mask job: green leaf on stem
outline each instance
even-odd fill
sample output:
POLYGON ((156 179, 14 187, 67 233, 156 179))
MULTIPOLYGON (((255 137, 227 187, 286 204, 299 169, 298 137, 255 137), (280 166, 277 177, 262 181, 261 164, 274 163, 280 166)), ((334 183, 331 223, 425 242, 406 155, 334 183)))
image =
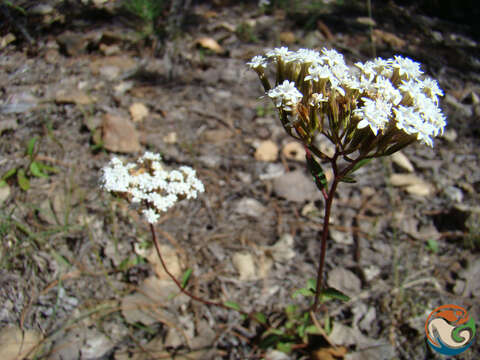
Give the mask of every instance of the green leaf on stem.
POLYGON ((307 288, 313 290, 311 291, 316 291, 316 280, 312 278, 309 278, 307 281, 307 288))
POLYGON ((320 297, 322 301, 337 299, 345 302, 351 300, 348 296, 344 294, 340 291, 334 288, 325 288, 327 289, 323 289, 320 293, 320 297))
POLYGON ((302 295, 306 297, 314 296, 315 294, 315 292, 310 289, 306 288, 302 288, 297 290, 293 293, 292 298, 296 298, 298 295, 302 295))
POLYGON ((340 180, 340 182, 352 183, 356 183, 356 181, 354 177, 349 175, 347 175, 343 176, 340 180))
POLYGON ((40 163, 36 161, 31 162, 31 163, 29 168, 32 175, 39 178, 48 178, 48 174, 44 173, 41 169, 40 163))
POLYGON ((16 174, 17 170, 17 168, 13 168, 9 170, 2 176, 2 180, 6 180, 16 174))
POLYGON ((17 172, 17 180, 19 185, 22 190, 27 191, 30 187, 30 183, 27 177, 26 177, 24 169, 19 169, 17 172))
POLYGON ((34 152, 35 145, 39 137, 35 136, 28 142, 26 153, 29 157, 32 157, 34 152))
POLYGON ((277 350, 278 350, 287 354, 289 354, 292 350, 292 346, 293 344, 289 342, 279 342, 277 345, 277 350))
POLYGON ((314 179, 316 185, 319 190, 322 190, 327 188, 327 180, 324 172, 321 166, 309 152, 307 151, 306 155, 307 167, 314 179))
POLYGON ((263 325, 267 324, 267 319, 265 315, 259 312, 258 312, 253 315, 253 316, 259 323, 263 325))
POLYGON ((185 272, 182 277, 181 283, 181 287, 184 288, 185 288, 190 278, 193 271, 191 268, 188 268, 185 272))
POLYGON ((241 311, 240 305, 238 303, 231 301, 227 301, 223 304, 226 306, 232 309, 237 311, 241 311))
POLYGON ((373 158, 365 158, 357 162, 354 166, 347 174, 348 175, 352 174, 360 168, 369 163, 373 158))

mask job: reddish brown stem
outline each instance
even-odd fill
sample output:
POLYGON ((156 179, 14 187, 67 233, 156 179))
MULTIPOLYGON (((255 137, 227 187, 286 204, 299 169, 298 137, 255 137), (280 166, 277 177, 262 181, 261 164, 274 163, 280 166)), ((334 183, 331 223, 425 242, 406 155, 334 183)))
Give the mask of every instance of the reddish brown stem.
POLYGON ((337 176, 335 176, 331 187, 328 195, 326 198, 325 211, 323 227, 322 231, 320 260, 317 272, 316 287, 315 300, 311 310, 315 313, 319 304, 320 296, 323 285, 323 270, 325 261, 326 253, 326 247, 328 235, 329 227, 329 221, 331 209, 337 185, 339 180, 337 176))
MULTIPOLYGON (((166 265, 163 258, 160 250, 160 246, 158 240, 155 229, 153 224, 150 224, 150 228, 155 248, 159 259, 164 270, 171 279, 176 285, 180 291, 188 296, 192 299, 207 305, 216 306, 229 310, 232 310, 232 308, 227 306, 222 303, 203 299, 193 294, 184 288, 181 284, 169 270, 166 265)), ((236 310, 243 315, 249 316, 249 314, 241 310, 236 310)))

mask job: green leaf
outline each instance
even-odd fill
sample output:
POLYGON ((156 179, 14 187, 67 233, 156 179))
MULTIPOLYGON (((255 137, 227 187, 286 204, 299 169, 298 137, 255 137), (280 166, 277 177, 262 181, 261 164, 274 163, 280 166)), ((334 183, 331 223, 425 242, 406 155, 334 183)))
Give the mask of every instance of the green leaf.
POLYGON ((3 187, 7 186, 8 185, 6 181, 4 180, 0 180, 0 188, 3 187))
POLYGON ((264 325, 267 324, 267 319, 265 315, 259 312, 258 312, 253 315, 254 317, 259 323, 264 325))
POLYGON ((6 180, 11 177, 17 172, 17 168, 13 168, 9 170, 2 176, 2 180, 6 180))
POLYGON ((295 314, 297 310, 297 306, 293 304, 290 304, 286 306, 285 311, 288 318, 290 318, 295 315, 295 314))
POLYGON ((373 158, 364 158, 356 163, 353 168, 349 171, 347 175, 353 174, 356 171, 360 168, 369 163, 373 158))
POLYGON ((356 183, 356 181, 353 176, 349 175, 347 175, 343 176, 340 180, 341 182, 352 183, 356 183))
POLYGON ((289 354, 292 350, 292 346, 293 344, 289 342, 279 342, 277 345, 277 350, 278 350, 287 354, 289 354))
POLYGON ((26 154, 27 155, 31 157, 33 156, 35 145, 38 139, 38 137, 36 136, 29 140, 27 147, 26 154))
POLYGON ((30 183, 27 177, 26 177, 24 169, 19 169, 17 172, 17 180, 19 185, 22 190, 27 191, 30 187, 30 183))
POLYGON ((39 167, 41 171, 53 173, 58 173, 59 171, 59 169, 58 168, 47 165, 41 162, 37 162, 38 166, 39 167))
POLYGON ((316 280, 312 278, 311 278, 307 280, 307 288, 310 289, 315 292, 316 290, 316 280))
POLYGON ((227 301, 223 304, 226 306, 237 311, 241 311, 241 309, 238 303, 231 301, 227 301))
POLYGON ((316 294, 310 289, 304 288, 302 288, 297 290, 293 293, 292 298, 296 298, 298 295, 302 295, 306 297, 312 296, 316 294))
POLYGON ((311 325, 306 327, 304 332, 306 333, 304 334, 320 334, 320 332, 316 326, 315 325, 311 325))
POLYGON ((39 178, 48 178, 48 175, 42 172, 41 168, 39 165, 40 163, 33 161, 31 163, 29 168, 32 175, 39 178))
POLYGON ((433 253, 437 253, 439 250, 439 245, 437 241, 438 240, 432 239, 428 239, 427 242, 427 248, 433 252, 433 253))
POLYGON ((191 268, 188 268, 185 272, 182 277, 181 283, 181 287, 184 288, 185 288, 193 271, 191 268))
POLYGON ((340 291, 336 289, 332 288, 328 288, 323 290, 320 292, 320 298, 324 301, 333 299, 337 299, 345 302, 351 300, 348 296, 344 294, 340 291))
POLYGON ((327 180, 323 170, 321 166, 309 152, 307 152, 306 155, 307 167, 314 179, 316 185, 319 190, 321 190, 326 189, 327 185, 327 180))

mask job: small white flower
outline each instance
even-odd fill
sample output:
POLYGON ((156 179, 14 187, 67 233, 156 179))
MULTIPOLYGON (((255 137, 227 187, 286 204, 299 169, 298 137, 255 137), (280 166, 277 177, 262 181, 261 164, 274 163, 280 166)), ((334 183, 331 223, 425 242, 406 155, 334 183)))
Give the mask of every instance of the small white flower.
POLYGON ((258 55, 252 58, 250 62, 247 62, 247 64, 250 68, 255 69, 265 69, 267 65, 267 59, 262 56, 258 55))
POLYGON ((322 52, 323 56, 321 56, 322 60, 323 60, 332 66, 338 64, 345 64, 344 58, 342 54, 338 53, 336 50, 332 49, 323 48, 321 52, 322 52))
POLYGON ((297 62, 307 64, 318 64, 322 62, 322 58, 318 52, 310 49, 306 49, 302 48, 297 51, 292 57, 294 57, 297 62))
POLYGON ((156 211, 150 208, 149 209, 145 209, 142 211, 145 217, 150 224, 153 224, 157 222, 159 217, 159 214, 155 212, 156 211))
POLYGON ((286 80, 281 84, 267 92, 267 95, 272 98, 274 102, 276 107, 281 108, 286 111, 290 111, 299 103, 303 96, 298 90, 295 86, 295 83, 286 80))
POLYGON ((434 103, 438 103, 438 96, 443 96, 444 94, 442 90, 440 88, 437 81, 428 77, 423 80, 422 85, 423 83, 423 91, 431 98, 436 102, 434 103))
POLYGON ((373 133, 376 135, 378 134, 378 130, 383 130, 388 122, 391 114, 391 109, 392 107, 391 103, 385 102, 384 100, 380 99, 373 100, 369 98, 363 97, 362 99, 364 103, 362 107, 354 110, 353 113, 361 118, 360 122, 357 124, 357 128, 361 129, 369 126, 373 133))
POLYGON ((278 48, 275 48, 272 50, 266 53, 267 58, 284 60, 287 56, 292 54, 292 52, 286 47, 282 47, 278 48))
POLYGON ((413 79, 409 79, 411 80, 403 80, 399 88, 402 92, 407 93, 408 93, 410 97, 414 99, 418 97, 418 96, 422 94, 422 90, 423 84, 413 79))
POLYGON ((401 102, 402 98, 402 94, 393 85, 390 80, 382 76, 377 76, 377 77, 373 86, 374 86, 376 90, 378 95, 387 101, 391 102, 393 105, 397 105, 401 102))
POLYGON ((199 193, 205 190, 202 182, 197 178, 194 170, 187 166, 180 167, 180 170, 164 171, 159 161, 160 155, 147 152, 136 163, 131 163, 123 165, 122 161, 117 158, 113 158, 102 170, 101 182, 103 187, 108 191, 127 194, 131 202, 140 204, 146 207, 143 212, 148 222, 152 223, 156 222, 160 213, 166 211, 178 201, 178 196, 185 197, 189 199, 196 198, 199 193))
POLYGON ((308 75, 303 79, 307 81, 310 80, 318 82, 322 79, 326 79, 330 78, 334 75, 333 74, 329 67, 324 65, 313 65, 315 66, 311 66, 308 70, 308 75))
POLYGON ((359 62, 355 63, 355 66, 359 68, 362 72, 368 79, 369 81, 373 81, 373 80, 377 74, 375 62, 368 61, 365 63, 359 62))
POLYGON ((311 96, 309 104, 312 106, 317 106, 321 103, 323 102, 327 102, 329 100, 321 93, 313 93, 311 96))
POLYGON ((143 162, 144 160, 157 161, 157 162, 161 160, 161 158, 160 154, 156 154, 151 152, 146 151, 143 156, 138 159, 139 162, 143 162))
POLYGON ((392 62, 392 67, 398 69, 400 76, 406 75, 407 79, 413 78, 414 79, 419 77, 423 72, 420 68, 420 63, 416 62, 409 58, 405 58, 397 55, 398 56, 394 56, 394 60, 392 62))

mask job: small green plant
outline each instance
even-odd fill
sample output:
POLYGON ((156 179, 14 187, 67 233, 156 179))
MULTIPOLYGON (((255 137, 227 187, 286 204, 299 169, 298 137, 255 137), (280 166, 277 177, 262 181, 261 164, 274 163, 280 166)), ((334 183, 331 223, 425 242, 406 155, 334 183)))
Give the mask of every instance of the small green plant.
MULTIPOLYGON (((313 335, 328 335, 331 331, 331 324, 330 319, 327 314, 324 320, 323 328, 315 321, 309 310, 302 309, 293 303, 285 307, 285 321, 281 326, 269 329, 263 333, 261 338, 260 347, 264 349, 273 348, 286 353, 290 353, 294 349, 298 347, 306 347, 309 342, 308 336, 313 335)), ((292 298, 296 299, 299 295, 311 300, 312 304, 315 298, 316 290, 316 279, 308 279, 305 287, 297 290, 293 293, 292 298)), ((337 290, 332 288, 328 288, 323 291, 320 298, 320 303, 324 303, 330 300, 349 301, 349 297, 337 290)))
POLYGON ((165 0, 127 0, 124 2, 124 6, 127 11, 141 19, 143 22, 143 26, 142 32, 147 36, 151 35, 158 31, 155 29, 157 22, 159 18, 166 9, 167 3, 165 0))
POLYGON ((255 35, 255 30, 253 26, 248 23, 244 22, 241 22, 236 28, 236 33, 239 38, 240 39, 245 42, 249 42, 254 43, 258 42, 258 38, 256 34, 255 35))
POLYGON ((41 161, 37 160, 37 154, 38 148, 36 145, 38 141, 38 137, 36 136, 29 140, 26 148, 25 155, 28 159, 28 164, 25 166, 21 166, 15 167, 7 171, 0 179, 0 187, 5 186, 10 182, 17 180, 16 181, 22 190, 27 191, 30 187, 30 178, 34 177, 39 178, 48 178, 49 174, 58 172, 57 168, 48 165, 41 161))

